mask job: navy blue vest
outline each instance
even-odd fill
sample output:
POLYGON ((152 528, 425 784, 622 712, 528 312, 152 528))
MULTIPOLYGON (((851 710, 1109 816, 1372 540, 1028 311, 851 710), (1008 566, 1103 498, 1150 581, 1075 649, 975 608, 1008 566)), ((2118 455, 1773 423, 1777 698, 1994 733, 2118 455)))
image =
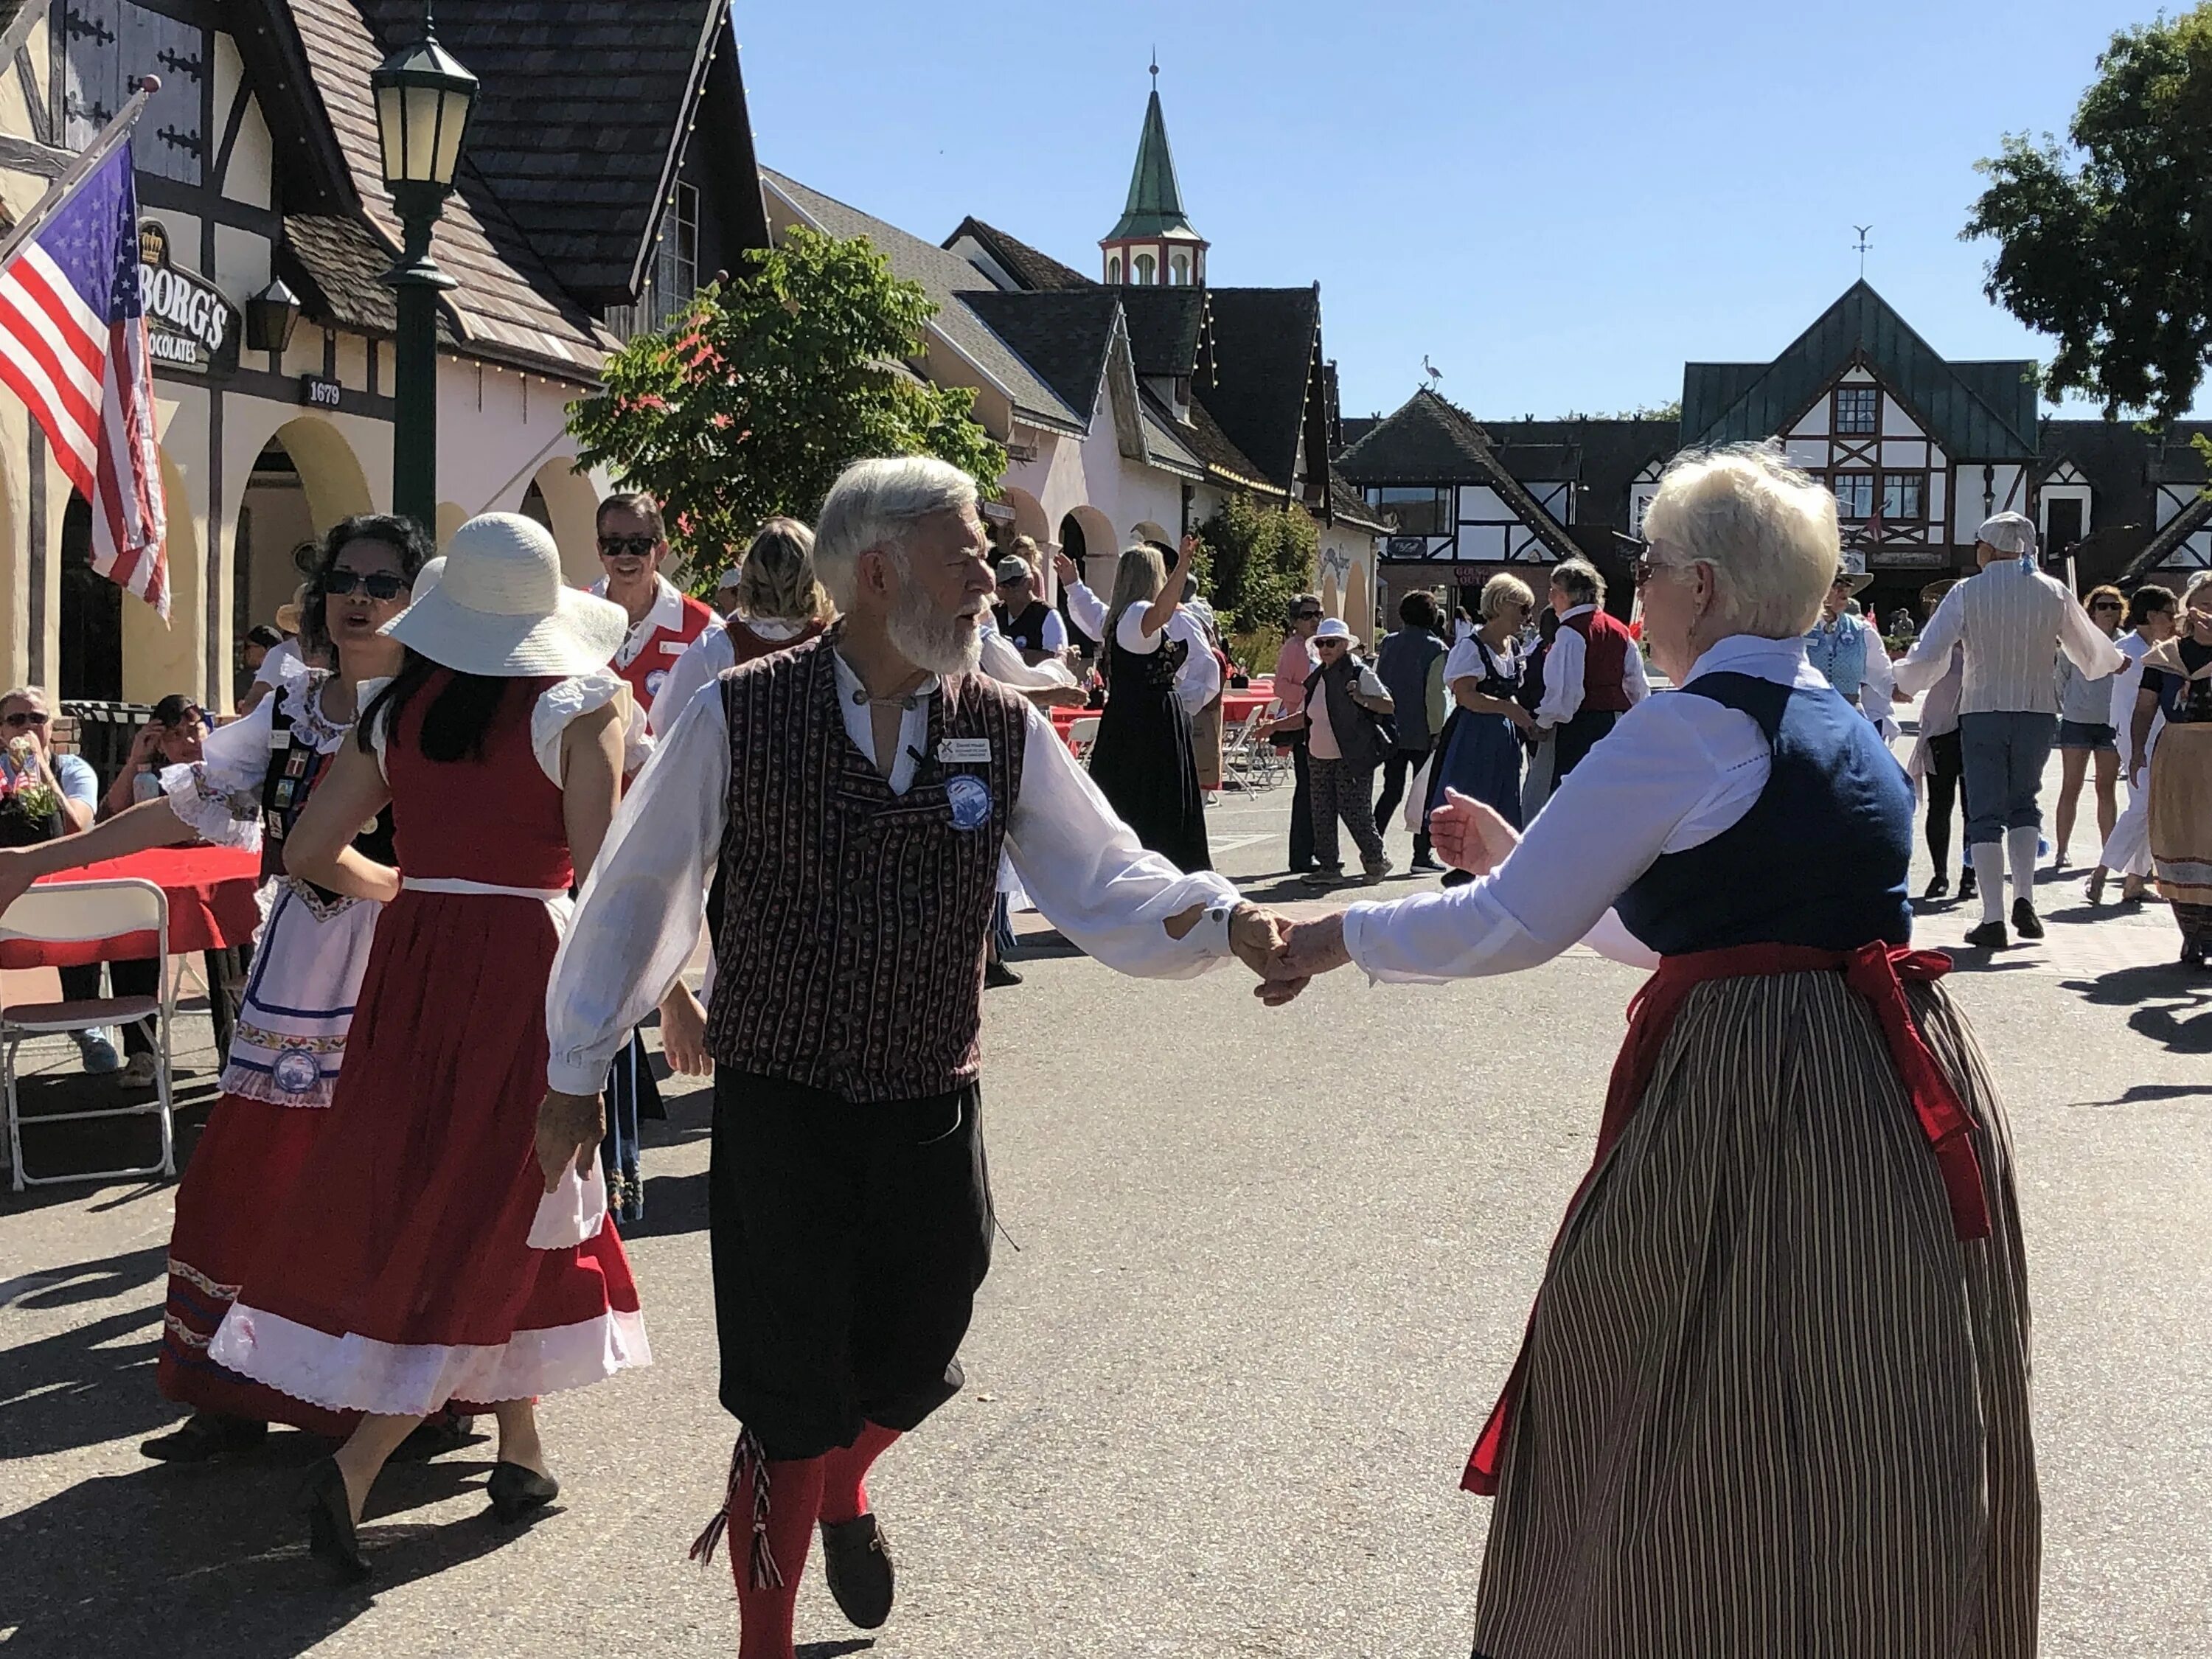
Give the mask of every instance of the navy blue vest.
POLYGON ((1702 675, 1672 695, 1698 695, 1753 718, 1771 744, 1771 774, 1759 798, 1737 823, 1694 849, 1662 855, 1616 902, 1617 913, 1633 935, 1662 956, 1769 943, 1844 951, 1876 940, 1909 944, 1912 914, 1907 893, 1914 803, 1911 785, 1875 727, 1831 688, 1797 689, 1736 672, 1702 675))

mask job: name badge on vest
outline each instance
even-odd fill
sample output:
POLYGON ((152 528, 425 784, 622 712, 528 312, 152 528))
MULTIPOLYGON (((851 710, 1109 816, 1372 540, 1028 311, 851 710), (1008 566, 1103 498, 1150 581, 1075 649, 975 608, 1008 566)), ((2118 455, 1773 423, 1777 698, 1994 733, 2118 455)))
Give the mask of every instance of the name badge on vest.
POLYGON ((987 738, 957 738, 947 737, 940 739, 937 748, 937 758, 940 763, 950 764, 988 763, 993 757, 991 741, 987 738))
MULTIPOLYGON (((988 822, 992 806, 989 787, 983 779, 961 773, 946 778, 945 787, 951 823, 956 829, 964 831, 978 829, 988 822)), ((982 740, 984 748, 988 750, 988 740, 982 740)))

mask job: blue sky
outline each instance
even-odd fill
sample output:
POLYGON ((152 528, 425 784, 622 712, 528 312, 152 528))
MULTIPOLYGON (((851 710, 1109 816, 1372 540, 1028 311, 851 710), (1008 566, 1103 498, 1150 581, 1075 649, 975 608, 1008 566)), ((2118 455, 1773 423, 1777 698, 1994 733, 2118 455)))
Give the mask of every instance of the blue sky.
POLYGON ((2062 131, 2113 30, 2151 17, 2154 6, 2106 0, 1865 0, 1838 12, 1708 3, 1339 3, 1138 0, 1027 7, 918 6, 874 0, 770 7, 738 3, 737 30, 763 162, 933 240, 970 212, 1089 273, 1126 193, 1157 43, 1164 104, 1188 212, 1211 245, 1209 277, 1218 284, 1322 284, 1325 346, 1340 364, 1346 415, 1394 408, 1417 386, 1425 352, 1444 374, 1439 389, 1484 417, 1604 411, 1675 398, 1684 360, 1765 360, 1778 352, 1857 275, 1855 224, 1873 222, 1867 276, 1948 357, 2049 356, 2051 349, 1982 295, 1987 247, 1957 240, 1979 181, 1972 166, 2008 131, 2062 131))

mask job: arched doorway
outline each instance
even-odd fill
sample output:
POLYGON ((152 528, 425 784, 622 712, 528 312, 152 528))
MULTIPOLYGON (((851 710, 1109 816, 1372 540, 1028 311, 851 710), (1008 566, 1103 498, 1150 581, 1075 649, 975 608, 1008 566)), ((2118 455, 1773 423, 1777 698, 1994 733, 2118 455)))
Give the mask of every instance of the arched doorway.
POLYGON ((575 470, 573 457, 562 456, 546 461, 532 477, 522 511, 538 516, 526 503, 534 497, 544 512, 539 520, 551 532, 560 550, 564 579, 576 586, 589 586, 605 574, 597 556, 597 515, 599 495, 589 475, 575 470))
POLYGON ((237 512, 230 623, 234 642, 256 624, 270 623, 302 580, 303 563, 319 537, 344 518, 374 512, 374 505, 363 470, 343 433, 320 416, 301 415, 277 428, 255 459, 237 512))
POLYGON ((1041 544, 1050 538, 1049 522, 1036 497, 1019 489, 1006 487, 1002 489, 1000 502, 1013 510, 1010 535, 1024 535, 1041 544))
POLYGON ((58 671, 59 696, 65 701, 120 701, 122 695, 122 605, 125 596, 120 586, 93 569, 90 563, 92 523, 90 504, 82 495, 72 489, 64 513, 60 546, 58 671))

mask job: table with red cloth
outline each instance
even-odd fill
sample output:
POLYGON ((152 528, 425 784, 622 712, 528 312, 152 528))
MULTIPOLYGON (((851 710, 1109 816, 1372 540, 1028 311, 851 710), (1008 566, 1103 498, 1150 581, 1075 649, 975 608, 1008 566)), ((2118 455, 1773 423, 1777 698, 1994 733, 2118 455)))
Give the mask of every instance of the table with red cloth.
POLYGON ((245 951, 259 924, 259 854, 228 848, 194 846, 149 849, 39 879, 35 886, 127 878, 149 881, 162 889, 168 903, 168 937, 165 945, 149 930, 95 940, 59 944, 18 939, 0 942, 0 969, 62 968, 199 951, 206 953, 216 1052, 226 1052, 237 988, 242 982, 245 951))
MULTIPOLYGON (((1224 728, 1235 726, 1267 707, 1273 700, 1272 689, 1257 685, 1248 689, 1232 689, 1223 693, 1222 716, 1224 728)), ((1055 708, 1048 711, 1056 733, 1066 742, 1072 742, 1073 727, 1078 720, 1099 715, 1101 709, 1081 708, 1055 708)))

